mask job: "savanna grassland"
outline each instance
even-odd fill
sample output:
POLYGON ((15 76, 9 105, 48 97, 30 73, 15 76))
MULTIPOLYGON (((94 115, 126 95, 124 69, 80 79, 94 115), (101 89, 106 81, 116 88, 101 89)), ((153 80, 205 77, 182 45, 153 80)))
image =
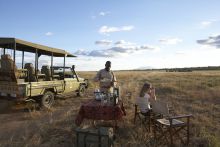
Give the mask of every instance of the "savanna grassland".
MULTIPOLYGON (((135 99, 138 95, 140 88, 144 82, 151 82, 156 89, 157 99, 167 101, 175 110, 176 114, 193 114, 193 118, 191 120, 191 135, 190 146, 205 146, 216 147, 220 146, 220 71, 175 72, 151 71, 119 71, 115 73, 121 90, 121 94, 127 114, 121 122, 119 122, 119 128, 116 132, 115 147, 140 146, 147 146, 147 143, 152 139, 152 134, 146 131, 144 127, 138 123, 135 125, 133 124, 134 110, 134 106, 133 106, 135 99)), ((93 98, 93 91, 96 85, 92 82, 90 82, 90 86, 87 92, 86 97, 82 98, 77 97, 73 94, 59 97, 56 101, 54 108, 49 111, 45 110, 26 112, 22 111, 24 107, 32 107, 30 106, 18 104, 14 105, 6 105, 10 108, 5 108, 0 115, 0 146, 70 146, 74 146, 76 137, 74 131, 77 127, 74 122, 81 103, 89 99, 93 98)), ((79 76, 87 78, 91 81, 96 72, 80 72, 79 76)), ((89 120, 85 120, 80 126, 92 126, 92 122, 89 120)), ((97 122, 97 125, 101 125, 102 123, 97 122)))

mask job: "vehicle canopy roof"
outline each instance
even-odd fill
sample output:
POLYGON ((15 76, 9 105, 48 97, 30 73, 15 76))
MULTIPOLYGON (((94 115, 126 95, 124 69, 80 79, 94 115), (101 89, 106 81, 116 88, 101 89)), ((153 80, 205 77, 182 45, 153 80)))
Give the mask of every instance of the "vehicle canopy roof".
POLYGON ((16 49, 17 50, 22 51, 36 53, 36 49, 39 55, 46 55, 51 56, 53 52, 53 56, 56 57, 64 57, 66 54, 66 57, 77 57, 74 55, 69 53, 64 50, 56 48, 46 46, 34 43, 33 43, 26 41, 15 38, 6 38, 0 37, 0 48, 16 49), (15 47, 16 44, 16 48, 15 47))

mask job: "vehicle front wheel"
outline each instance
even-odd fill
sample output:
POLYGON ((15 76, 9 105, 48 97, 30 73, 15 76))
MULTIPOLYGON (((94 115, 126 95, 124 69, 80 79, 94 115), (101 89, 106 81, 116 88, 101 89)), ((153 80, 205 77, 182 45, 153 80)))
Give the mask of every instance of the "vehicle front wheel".
POLYGON ((49 91, 45 92, 45 93, 41 99, 41 107, 45 108, 50 109, 54 103, 54 93, 50 91, 49 91))
POLYGON ((81 97, 85 96, 85 85, 80 85, 80 87, 77 93, 78 94, 76 95, 81 97))

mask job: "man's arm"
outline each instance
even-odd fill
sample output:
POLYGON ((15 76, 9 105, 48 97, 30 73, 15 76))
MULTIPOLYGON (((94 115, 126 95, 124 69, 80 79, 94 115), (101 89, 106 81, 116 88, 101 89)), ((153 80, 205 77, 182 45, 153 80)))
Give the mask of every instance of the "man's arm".
POLYGON ((100 72, 99 70, 93 80, 95 82, 96 82, 100 81, 101 73, 101 69, 100 72))
POLYGON ((111 83, 111 85, 115 87, 117 83, 116 78, 116 77, 113 72, 111 72, 113 77, 111 83))
POLYGON ((112 73, 113 77, 112 82, 116 82, 116 77, 112 71, 112 73))

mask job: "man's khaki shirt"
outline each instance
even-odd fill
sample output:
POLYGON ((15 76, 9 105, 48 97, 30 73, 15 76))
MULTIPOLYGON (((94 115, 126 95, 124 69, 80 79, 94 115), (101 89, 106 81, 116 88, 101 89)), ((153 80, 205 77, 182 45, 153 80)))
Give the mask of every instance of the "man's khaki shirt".
POLYGON ((110 92, 114 85, 114 82, 116 82, 116 78, 113 72, 112 71, 108 71, 105 69, 101 69, 103 70, 100 70, 97 74, 94 79, 95 82, 98 82, 99 80, 100 91, 103 92, 110 92))

